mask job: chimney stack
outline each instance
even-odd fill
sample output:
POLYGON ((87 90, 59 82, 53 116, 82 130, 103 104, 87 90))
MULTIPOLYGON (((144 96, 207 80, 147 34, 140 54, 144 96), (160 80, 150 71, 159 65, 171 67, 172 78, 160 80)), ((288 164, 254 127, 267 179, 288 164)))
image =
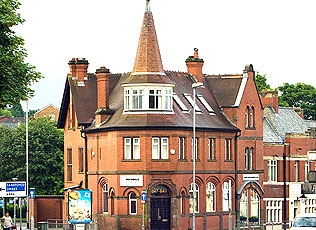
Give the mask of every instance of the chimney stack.
POLYGON ((108 116, 109 115, 113 113, 113 112, 109 107, 109 97, 110 93, 109 86, 109 82, 110 70, 103 66, 96 70, 97 86, 97 104, 98 108, 96 112, 95 113, 96 123, 97 125, 103 122, 108 116))
POLYGON ((78 83, 78 85, 84 85, 84 80, 87 80, 88 66, 89 65, 88 60, 84 59, 86 58, 79 59, 81 58, 71 58, 73 59, 68 62, 70 70, 70 74, 72 77, 77 79, 78 83))
POLYGON ((199 59, 198 53, 198 49, 196 48, 194 48, 194 56, 190 56, 186 59, 187 71, 187 72, 191 74, 196 78, 198 82, 202 82, 203 72, 202 74, 202 69, 204 62, 204 60, 200 58, 199 59))
POLYGON ((272 90, 269 90, 260 92, 259 93, 261 99, 262 105, 265 108, 269 106, 271 106, 277 114, 278 112, 278 91, 272 90))
POLYGON ((96 70, 97 86, 97 102, 98 108, 109 108, 109 78, 110 70, 103 66, 96 70))

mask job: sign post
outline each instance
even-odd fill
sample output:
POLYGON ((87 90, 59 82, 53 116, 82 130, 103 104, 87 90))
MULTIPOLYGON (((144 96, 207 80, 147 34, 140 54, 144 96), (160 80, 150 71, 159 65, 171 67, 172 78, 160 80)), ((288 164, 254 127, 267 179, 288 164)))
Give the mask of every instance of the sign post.
POLYGON ((145 230, 144 219, 144 212, 145 204, 147 197, 146 191, 142 191, 141 196, 142 210, 142 230, 145 230))
POLYGON ((0 182, 0 197, 26 197, 26 182, 24 181, 13 181, 9 182, 0 182))

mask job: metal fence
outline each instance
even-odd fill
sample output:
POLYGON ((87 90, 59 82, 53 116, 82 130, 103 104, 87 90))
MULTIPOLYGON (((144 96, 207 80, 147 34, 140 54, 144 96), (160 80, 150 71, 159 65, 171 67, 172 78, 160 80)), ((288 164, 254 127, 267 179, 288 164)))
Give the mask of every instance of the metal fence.
MULTIPOLYGON (((47 222, 43 222, 37 223, 37 229, 40 230, 47 230, 45 229, 54 230, 52 229, 61 230, 75 230, 75 226, 71 224, 69 224, 67 220, 57 219, 48 219, 47 222)), ((93 223, 87 224, 86 223, 84 229, 87 230, 97 230, 97 220, 95 220, 91 222, 93 223)))

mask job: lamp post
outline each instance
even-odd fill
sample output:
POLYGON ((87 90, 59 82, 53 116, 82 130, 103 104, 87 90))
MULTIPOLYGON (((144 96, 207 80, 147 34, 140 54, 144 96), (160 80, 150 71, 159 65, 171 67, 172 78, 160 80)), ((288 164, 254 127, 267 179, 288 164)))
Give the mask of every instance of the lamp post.
POLYGON ((284 143, 283 158, 283 225, 282 223, 283 227, 282 229, 285 230, 287 229, 287 200, 286 202, 287 198, 286 183, 286 173, 287 175, 286 168, 286 164, 287 152, 287 148, 289 145, 288 143, 284 143))
MULTIPOLYGON (((16 225, 16 198, 15 196, 13 200, 14 210, 14 225, 16 225)), ((16 181, 19 179, 17 178, 12 178, 12 181, 16 181)))
POLYGON ((195 211, 196 191, 195 183, 196 171, 196 148, 196 141, 195 143, 196 135, 196 112, 196 88, 204 86, 202 85, 204 84, 200 82, 196 82, 192 84, 193 94, 193 139, 192 144, 193 148, 192 152, 193 170, 193 193, 192 208, 193 206, 192 221, 192 230, 195 230, 195 211))
MULTIPOLYGON (((25 115, 26 121, 26 155, 26 197, 28 197, 29 181, 29 157, 28 138, 28 115, 29 111, 28 104, 28 99, 26 99, 26 117, 25 115)), ((26 210, 26 214, 27 228, 29 228, 29 200, 27 199, 26 203, 27 205, 26 210)))
POLYGON ((285 147, 284 145, 283 161, 283 229, 286 230, 286 197, 287 199, 286 192, 286 158, 285 147))

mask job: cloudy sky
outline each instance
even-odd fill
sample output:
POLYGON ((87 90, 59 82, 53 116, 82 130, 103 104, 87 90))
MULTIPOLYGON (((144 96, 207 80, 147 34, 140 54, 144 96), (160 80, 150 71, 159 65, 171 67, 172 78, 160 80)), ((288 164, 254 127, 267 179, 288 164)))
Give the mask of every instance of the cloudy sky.
MULTIPOLYGON (((199 48, 199 57, 205 60, 203 72, 207 74, 225 74, 242 73, 245 65, 251 63, 260 74, 266 74, 268 83, 273 87, 281 86, 284 82, 293 84, 300 82, 316 86, 315 59, 316 51, 315 14, 316 0, 171 0, 151 0, 151 9, 153 13, 163 64, 165 70, 186 71, 185 59, 193 53, 193 48, 199 48)), ((37 67, 45 78, 38 83, 34 84, 35 96, 29 102, 29 109, 39 109, 51 104, 60 107, 66 77, 69 70, 67 62, 72 58, 86 58, 89 62, 89 72, 93 72, 101 66, 106 66, 113 73, 130 72, 133 67, 146 0, 138 0, 21 0, 22 5, 19 11, 26 22, 22 25, 16 28, 17 33, 25 39, 25 47, 28 52, 27 62, 37 67)))

